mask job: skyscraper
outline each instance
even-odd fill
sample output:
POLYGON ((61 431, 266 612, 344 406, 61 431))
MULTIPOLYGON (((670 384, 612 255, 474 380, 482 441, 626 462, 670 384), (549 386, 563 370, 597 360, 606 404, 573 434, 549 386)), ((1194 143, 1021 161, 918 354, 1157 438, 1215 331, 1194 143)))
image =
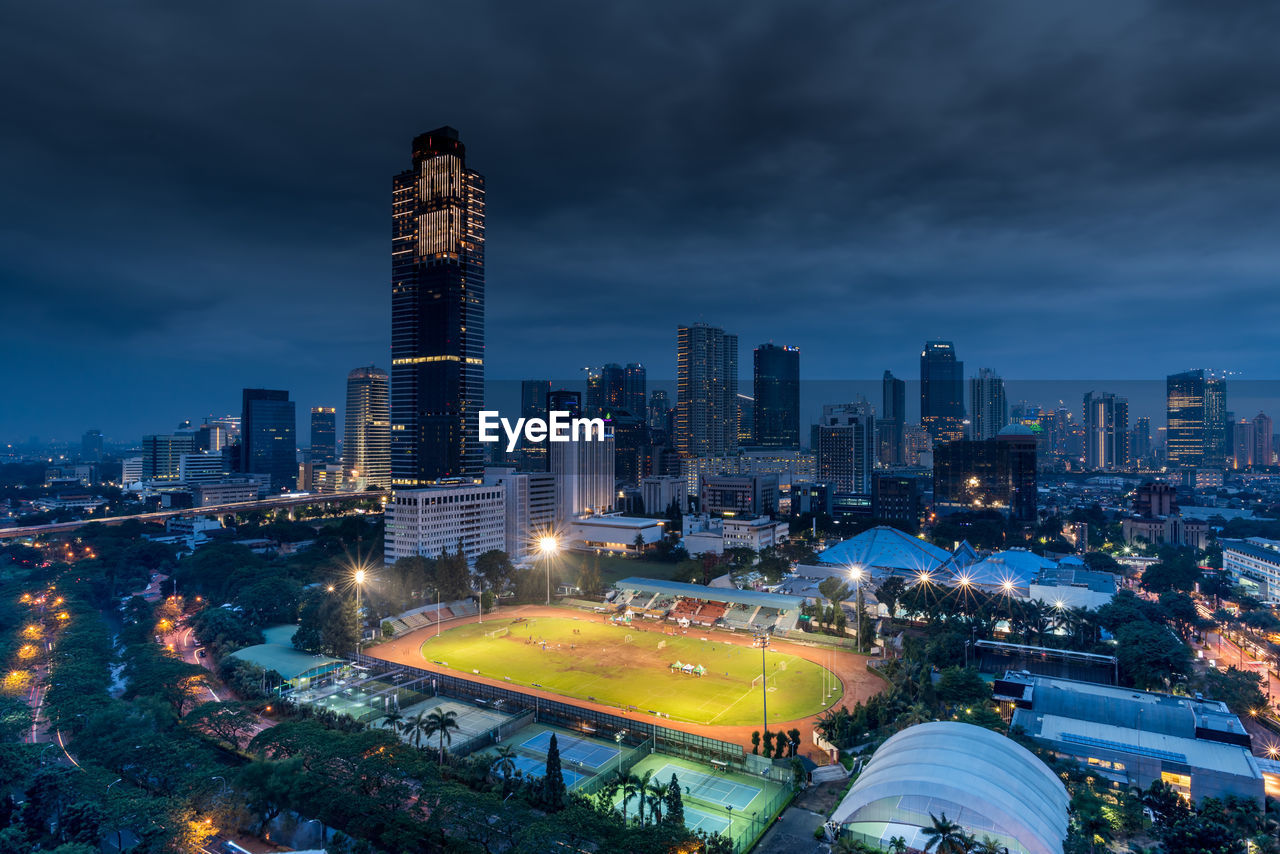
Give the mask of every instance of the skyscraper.
POLYGON ((754 377, 753 442, 755 446, 779 448, 798 448, 800 443, 799 422, 799 370, 800 352, 797 347, 775 345, 769 342, 754 349, 754 377))
POLYGON ((964 403, 964 367, 962 361, 957 360, 953 343, 949 341, 934 340, 926 342, 920 358, 921 398, 921 422, 935 442, 963 439, 965 410, 964 403))
POLYGON ((836 492, 871 494, 871 478, 875 461, 875 411, 866 400, 860 400, 854 403, 839 405, 825 405, 817 429, 816 465, 818 482, 833 484, 836 492))
MULTIPOLYGON (((547 401, 551 388, 550 380, 522 380, 521 385, 521 407, 520 416, 526 419, 547 417, 547 401)), ((525 471, 547 471, 546 443, 528 443, 521 436, 519 451, 520 467, 525 471)))
POLYGON ((1005 392, 1004 380, 989 368, 982 368, 976 376, 969 380, 970 398, 971 437, 975 439, 993 439, 1008 422, 1008 410, 1005 392))
POLYGON ((1227 459, 1227 429, 1225 381, 1202 370, 1194 370, 1167 376, 1167 459, 1170 467, 1224 467, 1227 459))
POLYGON ((678 326, 676 433, 676 447, 683 458, 734 454, 737 448, 738 414, 738 337, 701 322, 690 326, 678 326))
POLYGON ((1251 419, 1241 419, 1237 421, 1233 420, 1233 451, 1231 460, 1232 468, 1242 470, 1254 465, 1254 455, 1256 444, 1254 432, 1255 422, 1251 419))
POLYGON ((83 434, 82 439, 81 460, 85 462, 101 462, 103 455, 103 436, 101 431, 97 429, 89 429, 83 434))
POLYGON ((625 408, 625 370, 621 365, 614 363, 607 363, 600 369, 601 403, 604 412, 611 412, 616 409, 625 408))
POLYGON ((1145 465, 1151 455, 1152 449, 1152 439, 1150 423, 1150 418, 1146 416, 1141 416, 1136 421, 1133 429, 1130 450, 1131 462, 1139 466, 1145 465))
POLYGON ((413 487, 452 477, 478 478, 482 473, 483 450, 478 441, 478 411, 483 408, 485 284, 484 271, 485 213, 485 184, 483 176, 465 166, 465 149, 453 127, 443 127, 416 137, 412 147, 412 168, 394 176, 392 218, 392 480, 397 487, 413 487))
POLYGON ((271 491, 292 491, 296 486, 298 467, 296 448, 296 408, 287 391, 264 389, 243 389, 241 427, 241 472, 269 475, 271 491))
POLYGON ((1255 445, 1253 455, 1253 465, 1258 466, 1272 466, 1273 450, 1273 426, 1272 419, 1260 411, 1254 419, 1254 439, 1255 445))
POLYGON ((1089 470, 1112 470, 1127 467, 1130 462, 1128 415, 1128 399, 1109 393, 1088 392, 1083 396, 1083 425, 1085 436, 1085 467, 1089 470))
POLYGON ((195 435, 189 432, 148 435, 142 438, 142 479, 150 481, 176 481, 180 476, 181 456, 195 452, 195 435))
POLYGON ((312 407, 310 425, 310 462, 319 465, 327 465, 336 463, 336 410, 332 407, 312 407))
POLYGON ((672 409, 667 391, 662 389, 656 389, 650 394, 648 406, 648 423, 651 430, 669 431, 670 427, 670 414, 672 409))
POLYGON ((343 469, 350 484, 359 491, 371 487, 386 488, 392 484, 391 427, 387 372, 373 366, 353 369, 348 375, 343 456, 343 469))
POLYGON ((645 367, 638 363, 628 363, 624 369, 622 407, 629 413, 642 419, 646 419, 647 387, 647 372, 645 367))
POLYGON ((881 417, 878 422, 880 462, 888 466, 903 465, 906 461, 905 437, 906 417, 905 402, 906 386, 905 381, 895 378, 891 372, 886 369, 882 382, 882 404, 881 417))
POLYGON ((1036 440, 1031 430, 1022 424, 1008 425, 992 440, 966 440, 937 444, 934 448, 934 491, 935 509, 940 513, 988 509, 996 509, 1017 521, 1034 522, 1037 517, 1036 440))
POLYGON ((615 443, 612 424, 605 424, 605 439, 587 438, 549 443, 550 470, 555 475, 556 491, 557 521, 564 521, 578 516, 604 513, 613 509, 615 498, 615 443))

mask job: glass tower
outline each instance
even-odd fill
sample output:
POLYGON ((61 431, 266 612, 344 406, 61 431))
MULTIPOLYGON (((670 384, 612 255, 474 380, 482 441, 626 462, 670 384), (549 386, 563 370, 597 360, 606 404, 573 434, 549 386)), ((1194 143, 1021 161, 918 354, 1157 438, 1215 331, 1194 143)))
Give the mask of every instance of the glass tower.
POLYGON ((964 362, 957 360, 953 343, 949 341, 927 341, 920 360, 921 396, 921 423, 934 441, 952 441, 964 438, 964 362))
POLYGON ((336 462, 336 410, 332 407, 312 407, 311 411, 310 432, 310 462, 320 465, 328 465, 336 462))
POLYGON ((753 438, 755 446, 781 448, 799 448, 799 370, 800 350, 795 347, 770 344, 759 345, 754 351, 754 385, 753 438))
POLYGON ((484 358, 484 260, 485 184, 482 175, 465 167, 465 149, 453 128, 443 127, 414 138, 411 168, 393 178, 392 241, 392 335, 391 418, 392 479, 395 486, 412 488, 447 478, 479 478, 483 472, 483 451, 478 441, 478 412, 483 406, 484 358))
POLYGON ((296 448, 296 408, 287 391, 264 389, 242 389, 241 443, 241 472, 269 474, 271 491, 292 491, 296 486, 298 471, 296 448))

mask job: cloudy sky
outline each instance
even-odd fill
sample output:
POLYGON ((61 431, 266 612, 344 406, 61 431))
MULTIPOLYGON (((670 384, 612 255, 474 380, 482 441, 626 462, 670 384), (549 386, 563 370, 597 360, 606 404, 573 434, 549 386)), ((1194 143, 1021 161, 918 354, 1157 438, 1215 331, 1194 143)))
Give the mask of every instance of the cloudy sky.
POLYGON ((237 406, 242 385, 290 388, 301 406, 340 404, 346 371, 362 363, 389 364, 389 178, 407 166, 412 135, 447 123, 457 127, 488 187, 488 377, 574 376, 581 365, 641 360, 655 378, 673 376, 675 325, 704 319, 740 334, 746 371, 750 346, 769 340, 801 346, 805 378, 915 377, 924 338, 951 338, 969 367, 989 366, 1011 379, 1147 379, 1199 365, 1275 379, 1280 200, 1279 6, 1237 3, 818 2, 373 2, 67 3, 9 3, 0 15, 0 281, 4 380, 0 440, 75 436, 93 425, 122 441, 237 406))

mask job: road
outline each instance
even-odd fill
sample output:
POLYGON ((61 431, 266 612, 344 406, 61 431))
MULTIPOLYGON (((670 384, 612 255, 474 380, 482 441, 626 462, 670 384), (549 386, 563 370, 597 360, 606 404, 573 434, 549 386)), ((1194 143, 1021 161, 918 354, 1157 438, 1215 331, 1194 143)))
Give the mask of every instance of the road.
MULTIPOLYGON (((225 699, 235 699, 219 682, 210 657, 199 655, 202 648, 194 637, 192 628, 180 622, 170 633, 161 636, 161 642, 168 648, 172 650, 185 662, 203 667, 210 674, 202 688, 201 701, 210 701, 219 702, 225 699), (214 686, 221 688, 220 693, 214 686)), ((257 721, 253 728, 244 735, 241 747, 245 746, 262 731, 275 725, 275 720, 257 714, 257 721)))
POLYGON ((1240 646, 1217 632, 1210 631, 1205 633, 1205 643, 1202 648, 1204 661, 1213 660, 1219 668, 1235 667, 1241 670, 1257 673, 1263 676, 1262 690, 1270 698, 1273 709, 1280 703, 1280 677, 1266 667, 1265 662, 1256 659, 1246 650, 1242 650, 1240 646))
POLYGON ((123 516, 95 518, 68 522, 0 529, 0 540, 74 531, 91 523, 112 526, 132 521, 150 522, 161 521, 175 516, 197 514, 212 515, 274 509, 304 505, 337 503, 381 497, 384 492, 371 490, 366 492, 284 496, 256 501, 214 505, 204 507, 167 510, 123 516))

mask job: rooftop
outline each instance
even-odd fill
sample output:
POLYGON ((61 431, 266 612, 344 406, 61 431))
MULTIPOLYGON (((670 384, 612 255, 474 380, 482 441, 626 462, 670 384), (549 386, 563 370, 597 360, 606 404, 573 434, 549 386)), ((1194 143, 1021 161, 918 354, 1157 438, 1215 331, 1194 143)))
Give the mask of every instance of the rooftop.
POLYGON ((932 571, 952 555, 943 549, 892 527, 879 526, 867 530, 820 553, 817 558, 821 564, 846 566, 858 566, 873 569, 898 570, 913 572, 925 570, 932 571))

